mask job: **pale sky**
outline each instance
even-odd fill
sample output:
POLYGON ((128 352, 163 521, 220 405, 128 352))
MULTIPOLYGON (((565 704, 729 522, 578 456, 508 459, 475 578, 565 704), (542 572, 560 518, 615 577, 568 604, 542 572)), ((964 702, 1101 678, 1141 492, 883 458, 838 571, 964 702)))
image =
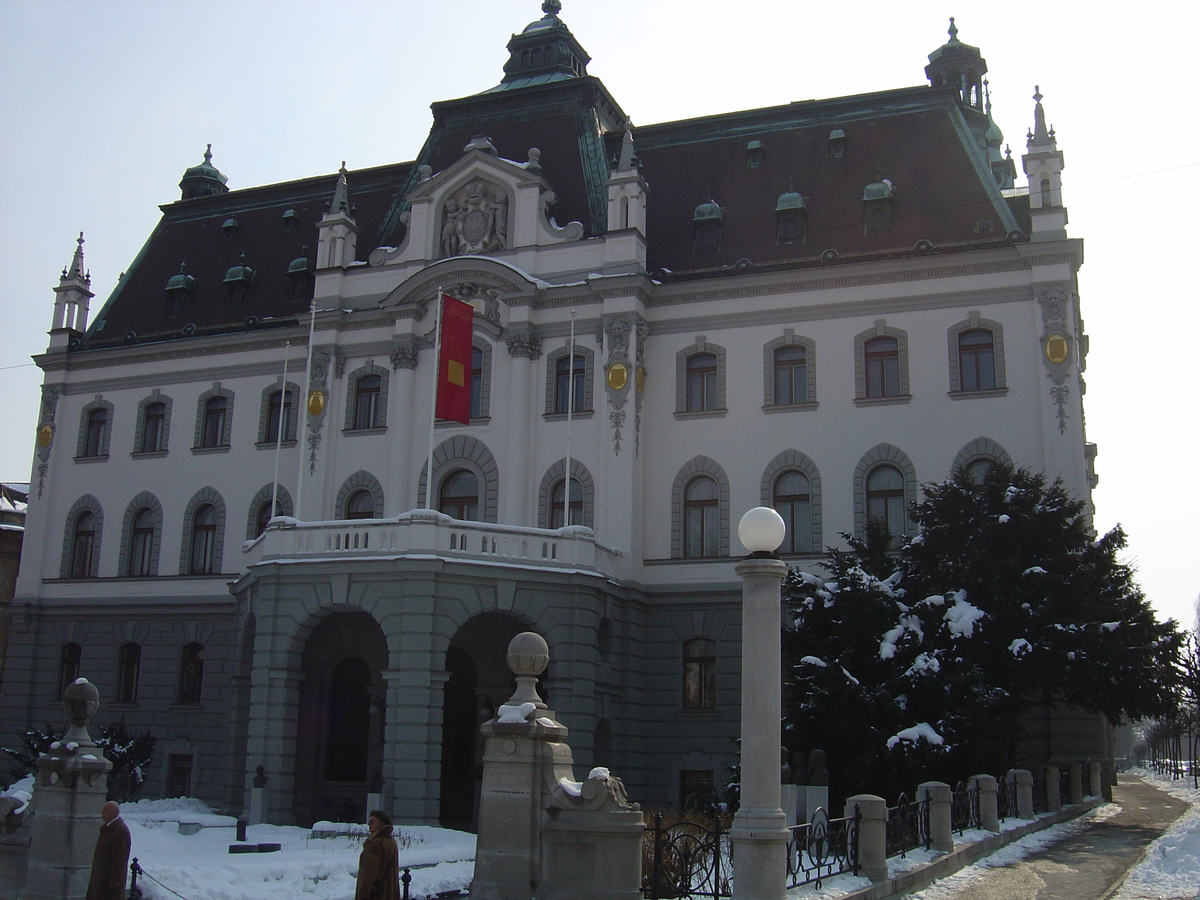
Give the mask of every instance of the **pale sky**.
MULTIPOLYGON (((927 55, 945 41, 949 15, 956 16, 960 40, 980 47, 988 63, 994 116, 1018 160, 1032 119, 1035 83, 1067 160, 1062 183, 1071 236, 1086 240, 1079 292, 1090 345, 1085 403, 1088 439, 1099 445, 1096 526, 1124 525, 1140 583, 1159 612, 1190 624, 1200 581, 1198 516, 1180 505, 1200 436, 1196 400, 1171 394, 1200 384, 1190 353, 1200 333, 1200 291, 1184 271, 1197 237, 1194 184, 1200 174, 1200 141, 1192 66, 1200 20, 1197 4, 1128 3, 1116 14, 1077 2, 1022 5, 869 2, 820 4, 783 0, 737 3, 696 0, 563 0, 562 18, 593 59, 588 71, 601 79, 636 124, 923 84, 927 55)), ((97 312, 158 221, 158 205, 176 200, 183 169, 200 162, 206 142, 233 189, 335 172, 343 159, 351 169, 413 159, 429 130, 429 103, 479 92, 499 82, 509 36, 541 16, 539 0, 204 0, 0 0, 0 315, 4 330, 0 382, 10 415, 0 441, 0 481, 29 481, 41 375, 28 358, 45 348, 56 281, 83 230, 97 312)))

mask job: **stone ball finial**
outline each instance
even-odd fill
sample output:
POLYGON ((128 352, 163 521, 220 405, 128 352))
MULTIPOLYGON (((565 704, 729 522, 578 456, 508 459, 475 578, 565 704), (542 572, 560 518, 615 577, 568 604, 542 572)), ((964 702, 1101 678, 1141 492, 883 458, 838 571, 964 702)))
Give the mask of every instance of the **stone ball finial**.
POLYGON ((510 642, 507 653, 507 663, 514 675, 536 677, 546 669, 549 661, 549 651, 548 644, 542 636, 533 632, 524 632, 515 636, 510 642))
POLYGON ((64 710, 71 726, 64 738, 64 742, 72 741, 81 744, 91 745, 92 742, 86 728, 99 705, 99 690, 85 678, 80 677, 67 686, 64 691, 62 701, 64 710))

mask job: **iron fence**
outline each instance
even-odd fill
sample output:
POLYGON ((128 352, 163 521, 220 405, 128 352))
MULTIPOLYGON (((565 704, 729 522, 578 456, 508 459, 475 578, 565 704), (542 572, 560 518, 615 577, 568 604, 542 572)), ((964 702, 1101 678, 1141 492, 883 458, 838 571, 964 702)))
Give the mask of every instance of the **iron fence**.
POLYGON ((730 874, 731 870, 731 857, 728 831, 723 829, 719 816, 712 819, 711 827, 695 819, 686 820, 663 826, 663 815, 654 814, 653 827, 646 830, 643 837, 643 857, 642 888, 643 896, 651 899, 711 897, 715 900, 731 896, 730 874))
POLYGON ((977 783, 973 783, 969 786, 963 782, 959 782, 953 793, 951 803, 951 815, 952 829, 961 835, 967 828, 980 828, 979 793, 977 783))
POLYGON ((1044 768, 1036 770, 1033 774, 1033 811, 1036 813, 1045 813, 1049 811, 1047 792, 1046 773, 1044 768))
POLYGON ((853 816, 831 819, 824 808, 819 808, 813 813, 812 822, 789 827, 790 835, 787 850, 787 886, 792 887, 811 884, 820 889, 823 879, 846 873, 859 874, 859 823, 861 819, 860 808, 856 803, 853 816))
POLYGON ((997 787, 997 802, 998 820, 1003 821, 1007 818, 1015 817, 1018 813, 1017 784, 1015 777, 1009 775, 999 780, 997 787))
POLYGON ((930 791, 926 790, 924 799, 910 801, 907 795, 902 793, 895 806, 889 808, 886 826, 886 857, 898 856, 904 858, 908 852, 922 846, 929 850, 931 843, 929 820, 930 791))

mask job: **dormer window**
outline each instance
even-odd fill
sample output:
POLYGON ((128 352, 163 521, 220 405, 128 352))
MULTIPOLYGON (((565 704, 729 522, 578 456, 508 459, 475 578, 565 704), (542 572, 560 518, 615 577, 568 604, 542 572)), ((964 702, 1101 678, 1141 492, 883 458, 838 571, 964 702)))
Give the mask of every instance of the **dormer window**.
POLYGON ((763 160, 763 146, 760 140, 749 140, 746 146, 746 168, 750 169, 761 168, 763 160))
POLYGON ((282 215, 282 227, 283 233, 287 234, 294 233, 296 229, 298 220, 298 216, 295 209, 288 209, 282 215))
POLYGON ((834 159, 840 159, 845 157, 846 151, 846 137, 843 129, 835 129, 830 132, 828 140, 829 158, 834 159))
POLYGON ((291 261, 287 269, 288 285, 286 298, 290 301, 299 301, 312 299, 314 293, 316 272, 314 263, 308 256, 308 246, 303 246, 302 255, 291 261))
POLYGON ((228 269, 223 280, 226 290, 225 306, 230 307, 239 307, 243 305, 255 275, 255 270, 245 265, 245 253, 240 256, 240 264, 228 269))
POLYGON ((777 228, 777 236, 776 243, 780 245, 798 243, 803 243, 806 238, 806 232, 807 212, 803 196, 791 189, 778 197, 776 208, 777 228))
POLYGON ((181 262, 179 274, 172 276, 167 283, 165 289, 167 300, 165 313, 167 317, 173 317, 179 315, 184 310, 195 290, 196 277, 186 274, 186 264, 181 262))
POLYGON ((864 235, 892 231, 894 214, 894 188, 892 182, 887 178, 867 185, 863 195, 864 223, 864 235))
POLYGON ((235 238, 238 230, 239 224, 236 218, 231 216, 224 221, 221 227, 225 241, 230 242, 235 238))
POLYGON ((712 199, 696 207, 693 217, 694 235, 693 254, 718 251, 721 247, 721 238, 723 226, 723 209, 712 199))

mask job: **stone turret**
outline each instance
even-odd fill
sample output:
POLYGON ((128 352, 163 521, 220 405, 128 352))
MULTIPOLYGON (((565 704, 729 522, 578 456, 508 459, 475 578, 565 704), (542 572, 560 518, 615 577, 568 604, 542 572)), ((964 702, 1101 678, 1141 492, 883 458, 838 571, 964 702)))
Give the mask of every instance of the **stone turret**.
POLYGON ((1027 152, 1022 156, 1023 169, 1028 178, 1030 205, 1032 242, 1066 239, 1067 212, 1062 197, 1061 173, 1065 165, 1064 155, 1057 147, 1056 137, 1053 127, 1047 128, 1040 87, 1035 86, 1034 126, 1027 136, 1027 152))
POLYGON ((58 286, 54 288, 55 296, 50 345, 50 349, 65 348, 71 339, 83 333, 87 329, 90 299, 94 296, 90 289, 90 275, 85 268, 83 247, 84 241, 83 232, 80 232, 72 261, 63 269, 58 286))

